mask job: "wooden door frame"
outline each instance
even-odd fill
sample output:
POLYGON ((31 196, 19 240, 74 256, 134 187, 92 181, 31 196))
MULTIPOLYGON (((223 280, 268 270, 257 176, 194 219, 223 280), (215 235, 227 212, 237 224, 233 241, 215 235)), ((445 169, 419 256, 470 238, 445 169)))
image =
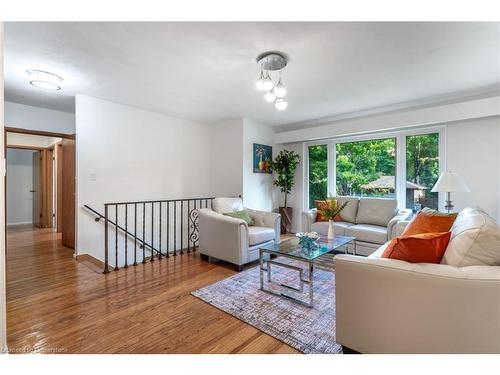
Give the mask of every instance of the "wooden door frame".
MULTIPOLYGON (((75 140, 76 136, 75 134, 62 133, 46 131, 38 130, 34 130, 23 128, 7 126, 4 126, 4 149, 5 161, 7 158, 7 148, 28 149, 36 151, 44 148, 33 147, 27 146, 18 146, 14 145, 10 146, 7 145, 7 133, 14 133, 32 135, 44 136, 61 138, 66 139, 71 139, 75 140)), ((5 235, 5 247, 7 252, 7 209, 4 213, 5 219, 4 233, 5 235)), ((4 189, 4 204, 7 208, 7 189, 4 189)), ((7 173, 5 173, 4 180, 5 188, 7 185, 7 173)), ((76 205, 76 199, 75 202, 76 205)))
POLYGON ((55 137, 60 138, 75 139, 75 134, 71 134, 54 132, 35 130, 21 128, 4 126, 4 129, 5 133, 9 133, 8 132, 21 134, 34 135, 42 136, 55 137))
POLYGON ((61 160, 62 152, 62 141, 55 143, 54 147, 55 167, 56 186, 55 187, 56 191, 55 202, 56 226, 55 224, 56 232, 59 233, 62 231, 62 223, 61 225, 62 219, 62 158, 61 160))
MULTIPOLYGON (((35 146, 31 147, 27 146, 7 146, 5 149, 7 154, 7 149, 19 149, 28 151, 39 152, 41 153, 41 173, 42 193, 41 200, 42 213, 41 228, 55 228, 53 219, 54 207, 55 207, 53 198, 55 186, 54 181, 54 173, 56 173, 53 167, 53 158, 55 155, 55 148, 54 145, 44 148, 35 146)), ((4 180, 7 184, 7 173, 4 180)), ((5 195, 7 198, 7 191, 5 195)))

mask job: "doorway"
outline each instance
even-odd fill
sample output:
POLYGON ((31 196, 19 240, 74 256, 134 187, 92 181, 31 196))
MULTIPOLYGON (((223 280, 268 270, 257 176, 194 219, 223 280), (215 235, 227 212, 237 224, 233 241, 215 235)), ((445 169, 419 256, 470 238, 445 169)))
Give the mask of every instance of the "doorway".
POLYGON ((7 229, 22 226, 26 228, 41 229, 48 229, 60 235, 63 246, 75 249, 75 144, 74 135, 45 132, 14 128, 5 128, 5 136, 7 167, 6 184, 6 215, 7 229))

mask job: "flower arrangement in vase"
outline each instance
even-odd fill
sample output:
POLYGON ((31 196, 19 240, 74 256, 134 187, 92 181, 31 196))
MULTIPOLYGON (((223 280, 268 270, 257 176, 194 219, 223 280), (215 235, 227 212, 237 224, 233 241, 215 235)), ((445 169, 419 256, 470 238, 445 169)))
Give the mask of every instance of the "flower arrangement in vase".
POLYGON ((335 236, 334 235, 334 228, 333 224, 335 216, 336 216, 345 208, 348 203, 348 201, 345 202, 339 207, 336 199, 330 193, 330 197, 324 201, 322 206, 320 210, 322 216, 329 222, 328 235, 328 240, 333 240, 335 236))

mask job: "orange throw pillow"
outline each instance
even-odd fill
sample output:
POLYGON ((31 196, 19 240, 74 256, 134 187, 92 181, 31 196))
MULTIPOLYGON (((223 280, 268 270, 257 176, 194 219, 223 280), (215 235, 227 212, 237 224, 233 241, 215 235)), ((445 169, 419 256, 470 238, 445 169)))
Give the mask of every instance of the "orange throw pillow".
POLYGON ((452 226, 457 214, 447 214, 439 213, 434 210, 426 210, 424 209, 416 214, 414 218, 408 225, 402 235, 402 236, 406 236, 427 233, 431 233, 446 232, 450 230, 452 226))
MULTIPOLYGON (((318 222, 323 221, 327 221, 325 217, 322 215, 322 211, 325 206, 329 204, 327 200, 315 200, 315 206, 317 210, 317 217, 316 221, 318 222)), ((333 220, 336 221, 342 221, 340 214, 337 214, 334 218, 333 220)), ((334 200, 334 201, 337 206, 337 200, 334 200)))
POLYGON ((440 263, 446 249, 451 236, 451 232, 446 232, 442 233, 428 233, 409 236, 405 236, 397 237, 390 241, 382 256, 383 258, 396 259, 412 263, 440 263))

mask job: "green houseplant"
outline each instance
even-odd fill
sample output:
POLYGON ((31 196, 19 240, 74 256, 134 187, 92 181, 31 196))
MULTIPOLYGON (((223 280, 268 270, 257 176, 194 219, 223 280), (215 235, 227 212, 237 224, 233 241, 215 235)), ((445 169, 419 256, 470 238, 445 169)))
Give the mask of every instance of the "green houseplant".
POLYGON ((281 192, 284 193, 284 206, 278 208, 281 215, 281 232, 284 234, 291 231, 293 209, 287 206, 287 198, 295 184, 295 180, 294 177, 297 167, 301 160, 300 156, 296 152, 287 150, 281 150, 272 163, 271 167, 275 175, 274 185, 280 188, 281 192))

